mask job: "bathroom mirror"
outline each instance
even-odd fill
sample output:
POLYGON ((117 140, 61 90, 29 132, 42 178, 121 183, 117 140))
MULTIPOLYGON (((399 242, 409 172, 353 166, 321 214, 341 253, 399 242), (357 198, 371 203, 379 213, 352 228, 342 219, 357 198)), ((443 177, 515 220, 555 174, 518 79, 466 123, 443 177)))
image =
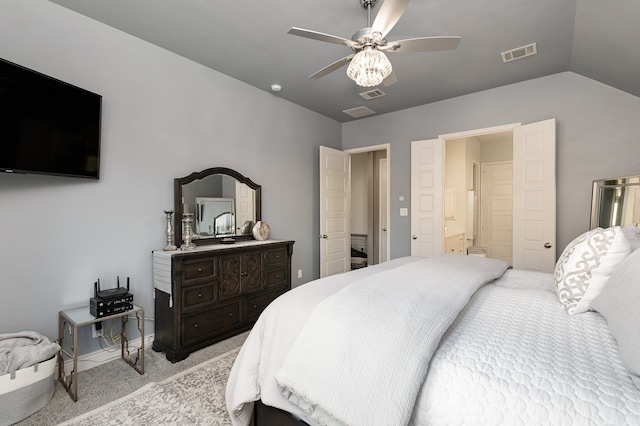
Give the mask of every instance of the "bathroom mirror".
POLYGON ((595 180, 593 183, 592 200, 591 219, 590 230, 599 227, 605 228, 615 226, 625 226, 634 223, 640 223, 640 175, 630 176, 595 180))
POLYGON ((251 233, 252 225, 257 221, 261 220, 261 186, 234 170, 220 167, 216 167, 193 173, 184 177, 174 179, 175 231, 175 240, 177 247, 183 243, 183 226, 182 221, 183 213, 193 213, 193 221, 191 225, 193 233, 193 242, 198 245, 219 243, 222 238, 232 237, 237 240, 248 240, 253 238, 251 233))

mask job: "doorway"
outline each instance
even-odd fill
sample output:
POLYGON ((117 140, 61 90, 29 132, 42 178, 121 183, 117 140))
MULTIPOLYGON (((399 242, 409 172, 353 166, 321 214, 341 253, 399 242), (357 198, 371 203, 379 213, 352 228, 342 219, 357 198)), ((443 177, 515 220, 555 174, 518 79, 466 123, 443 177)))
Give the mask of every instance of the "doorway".
POLYGON ((387 222, 387 150, 377 150, 350 154, 351 160, 351 269, 357 269, 387 261, 387 235, 388 231, 387 222))
POLYGON ((459 204, 453 204, 452 201, 460 198, 453 190, 445 192, 444 177, 445 156, 444 152, 446 140, 469 138, 507 131, 513 132, 513 178, 512 259, 514 268, 547 272, 552 272, 556 261, 555 252, 555 154, 556 134, 555 118, 524 125, 516 124, 440 136, 436 139, 413 141, 411 145, 411 254, 415 256, 431 256, 442 253, 444 245, 445 215, 453 211, 457 213, 459 204))
POLYGON ((342 151, 320 146, 320 276, 323 277, 388 261, 390 255, 389 244, 390 239, 389 214, 389 144, 342 151))
POLYGON ((444 251, 465 254, 469 252, 494 258, 500 258, 512 264, 513 211, 513 130, 502 131, 459 138, 444 139, 444 186, 445 190, 444 251), (447 203, 447 193, 451 199, 447 203))

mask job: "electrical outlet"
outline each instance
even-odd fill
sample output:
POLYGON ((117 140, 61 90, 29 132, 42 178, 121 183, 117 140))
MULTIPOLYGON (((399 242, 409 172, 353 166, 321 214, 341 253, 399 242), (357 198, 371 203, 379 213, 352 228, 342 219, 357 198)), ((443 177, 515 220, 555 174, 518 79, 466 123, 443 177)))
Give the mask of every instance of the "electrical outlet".
POLYGON ((96 323, 92 328, 92 336, 93 338, 97 338, 103 336, 102 324, 100 323, 96 323))
POLYGON ((302 278, 303 276, 303 271, 304 270, 300 269, 298 271, 298 278, 302 278))

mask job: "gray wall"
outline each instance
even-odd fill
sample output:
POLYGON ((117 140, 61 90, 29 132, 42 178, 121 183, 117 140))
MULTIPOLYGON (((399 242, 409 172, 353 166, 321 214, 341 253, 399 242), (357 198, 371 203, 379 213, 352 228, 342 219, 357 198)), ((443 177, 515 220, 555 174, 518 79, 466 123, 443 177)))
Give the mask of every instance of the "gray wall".
MULTIPOLYGON (((0 9, 0 57, 103 95, 101 178, 97 181, 49 176, 0 174, 0 289, 0 333, 34 329, 52 338, 57 337, 57 315, 60 310, 88 304, 94 281, 100 278, 104 288, 114 287, 116 276, 130 276, 135 301, 147 308, 147 316, 154 318, 151 251, 166 244, 164 209, 173 208, 173 179, 214 166, 232 167, 262 186, 264 220, 270 224, 273 239, 295 239, 293 262, 294 286, 319 276, 317 176, 319 144, 340 148, 341 124, 185 59, 44 0, 4 0, 0 9), (303 269, 304 279, 297 279, 297 269, 303 269)), ((82 342, 81 353, 97 349, 97 341, 82 342)), ((90 334, 88 328, 81 337, 85 340, 90 334)))
MULTIPOLYGON (((115 286, 115 275, 130 276, 136 301, 147 308, 147 315, 153 318, 151 251, 165 246, 165 218, 161 210, 173 207, 173 178, 215 166, 231 167, 263 186, 263 218, 270 223, 273 238, 296 240, 293 262, 294 286, 318 277, 318 145, 347 149, 390 143, 391 203, 391 256, 395 258, 410 254, 410 217, 399 217, 399 207, 410 207, 410 142, 444 134, 516 122, 528 123, 556 117, 558 125, 558 248, 588 227, 592 179, 639 173, 640 99, 572 73, 564 73, 342 125, 87 18, 44 0, 3 0, 0 12, 0 56, 103 95, 101 180, 97 181, 30 175, 0 175, 0 332, 37 330, 53 338, 57 335, 57 311, 88 303, 94 281, 99 277, 106 287, 115 286), (297 269, 303 269, 304 277, 297 280, 297 269)), ((84 331, 81 352, 96 350, 98 345, 84 331)))
POLYGON ((557 124, 557 255, 576 236, 588 229, 590 217, 591 186, 594 179, 635 174, 640 174, 640 98, 628 94, 573 73, 567 72, 392 113, 343 124, 343 150, 390 142, 391 210, 391 256, 395 258, 410 254, 410 217, 399 217, 400 207, 410 207, 410 141, 436 138, 441 135, 519 122, 525 124, 556 117, 557 124), (400 196, 406 197, 403 202, 399 201, 400 196))

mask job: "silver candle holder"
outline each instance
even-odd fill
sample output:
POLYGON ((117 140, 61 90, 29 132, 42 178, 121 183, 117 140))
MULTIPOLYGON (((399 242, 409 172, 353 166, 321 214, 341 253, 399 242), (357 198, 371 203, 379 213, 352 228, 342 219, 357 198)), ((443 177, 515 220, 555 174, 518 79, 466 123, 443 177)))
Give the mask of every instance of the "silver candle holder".
POLYGON ((193 217, 193 213, 184 213, 182 218, 183 230, 183 243, 180 250, 186 251, 190 250, 194 250, 197 246, 192 242, 193 234, 192 227, 193 217))
POLYGON ((166 217, 167 223, 166 227, 166 231, 167 243, 163 250, 166 251, 172 251, 177 249, 174 241, 174 237, 175 233, 172 220, 172 216, 174 212, 173 210, 164 210, 166 217))

